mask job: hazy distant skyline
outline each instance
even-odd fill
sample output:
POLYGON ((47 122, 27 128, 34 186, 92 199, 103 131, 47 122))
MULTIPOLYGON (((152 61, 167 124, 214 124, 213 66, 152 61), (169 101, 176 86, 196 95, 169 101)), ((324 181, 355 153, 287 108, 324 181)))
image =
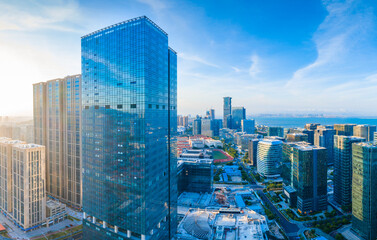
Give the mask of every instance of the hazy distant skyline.
POLYGON ((377 116, 377 2, 372 0, 356 1, 304 1, 300 0, 284 1, 253 1, 241 0, 236 3, 224 0, 212 1, 150 0, 80 1, 72 0, 36 1, 32 0, 14 1, 0 1, 0 115, 32 115, 32 84, 66 76, 81 73, 81 62, 80 37, 95 30, 138 16, 146 15, 169 34, 169 45, 178 52, 178 114, 204 115, 207 109, 216 108, 216 117, 222 116, 223 96, 233 96, 233 106, 245 106, 248 115, 266 113, 332 113, 377 116))

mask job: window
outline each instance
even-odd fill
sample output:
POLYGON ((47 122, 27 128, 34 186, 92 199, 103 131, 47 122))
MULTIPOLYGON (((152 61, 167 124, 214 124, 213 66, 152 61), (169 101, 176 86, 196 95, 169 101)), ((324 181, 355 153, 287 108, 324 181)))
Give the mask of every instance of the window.
POLYGON ((99 109, 99 106, 97 105, 96 104, 94 108, 96 109, 99 109))
POLYGON ((117 107, 118 109, 122 109, 123 107, 123 105, 122 104, 118 104, 117 107))
POLYGON ((117 83, 117 86, 122 86, 122 83, 117 83))
POLYGON ((159 105, 156 105, 156 109, 159 109, 159 105))
POLYGON ((110 109, 110 105, 105 105, 105 109, 110 109))
POLYGON ((136 104, 131 104, 131 108, 136 108, 136 104))
POLYGON ((152 108, 152 104, 148 104, 148 108, 152 109, 150 108, 152 108))

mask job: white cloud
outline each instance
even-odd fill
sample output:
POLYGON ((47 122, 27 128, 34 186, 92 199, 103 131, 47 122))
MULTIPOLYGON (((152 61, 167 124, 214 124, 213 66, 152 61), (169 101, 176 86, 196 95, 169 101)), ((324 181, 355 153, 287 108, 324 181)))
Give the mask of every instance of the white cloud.
POLYGON ((160 11, 166 8, 166 7, 165 3, 159 0, 137 0, 140 2, 147 5, 153 9, 155 11, 160 11))
POLYGON ((232 69, 237 73, 241 72, 241 69, 240 69, 236 67, 232 66, 232 69))
POLYGON ((258 55, 254 54, 253 54, 250 59, 251 61, 251 65, 249 69, 249 73, 252 78, 256 78, 259 73, 261 72, 260 65, 260 59, 258 55))
POLYGON ((219 66, 213 63, 209 62, 206 60, 197 55, 193 55, 182 53, 178 53, 178 57, 179 57, 185 60, 192 61, 206 65, 212 67, 219 68, 219 66))
POLYGON ((0 3, 0 30, 20 30, 27 31, 41 29, 51 29, 61 31, 78 32, 77 25, 80 17, 79 6, 77 2, 72 0, 42 1, 35 1, 27 0, 21 5, 17 5, 17 1, 12 4, 0 3))
POLYGON ((286 86, 293 93, 298 93, 304 88, 310 85, 312 89, 318 87, 323 88, 330 87, 331 85, 339 83, 340 78, 344 77, 342 71, 338 71, 355 63, 352 54, 352 50, 365 33, 365 29, 370 25, 371 19, 371 15, 366 12, 360 12, 352 14, 350 10, 353 8, 353 1, 347 1, 341 3, 330 1, 323 1, 328 13, 328 15, 319 27, 314 35, 313 40, 315 43, 317 51, 317 57, 314 62, 304 67, 299 69, 293 74, 292 78, 287 81, 286 86))

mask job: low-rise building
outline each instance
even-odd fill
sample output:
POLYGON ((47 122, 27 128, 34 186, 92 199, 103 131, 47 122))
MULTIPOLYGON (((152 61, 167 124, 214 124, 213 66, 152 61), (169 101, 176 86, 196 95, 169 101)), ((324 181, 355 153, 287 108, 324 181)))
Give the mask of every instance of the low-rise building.
POLYGON ((218 210, 202 210, 190 209, 185 216, 179 225, 177 239, 189 239, 193 240, 199 239, 222 240, 230 239, 241 240, 268 240, 266 233, 269 230, 266 217, 251 210, 242 210, 238 208, 221 208, 218 210))
POLYGON ((46 220, 47 226, 48 226, 52 224, 61 222, 62 221, 67 218, 67 216, 66 205, 58 201, 57 201, 50 199, 46 201, 46 212, 47 222, 46 220))

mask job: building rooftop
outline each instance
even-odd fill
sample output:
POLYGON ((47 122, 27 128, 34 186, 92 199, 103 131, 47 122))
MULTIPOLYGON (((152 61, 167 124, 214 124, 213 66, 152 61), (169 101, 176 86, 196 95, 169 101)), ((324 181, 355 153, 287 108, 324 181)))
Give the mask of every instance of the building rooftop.
POLYGON ((285 186, 284 188, 288 193, 292 193, 297 191, 291 186, 289 185, 287 186, 285 186))
POLYGON ((21 149, 30 149, 44 147, 44 146, 36 144, 30 144, 22 143, 18 143, 20 144, 15 144, 14 147, 21 149))
POLYGON ((282 144, 282 141, 278 140, 265 138, 266 139, 264 139, 258 142, 260 143, 272 145, 277 145, 282 144))
POLYGON ((289 133, 286 135, 297 136, 307 136, 307 134, 303 133, 289 133))
MULTIPOLYGON (((303 151, 321 150, 327 149, 325 147, 321 147, 313 145, 307 144, 298 144, 292 147, 295 148, 296 148, 303 151)), ((300 143, 302 143, 301 141, 300 143)))
POLYGON ((373 148, 377 148, 377 142, 373 142, 374 141, 370 142, 363 142, 355 143, 353 144, 359 145, 364 147, 373 148))
POLYGON ((46 201, 46 207, 50 208, 54 208, 64 205, 64 204, 58 201, 52 200, 50 199, 46 201))
POLYGON ((147 20, 150 23, 158 29, 165 35, 168 36, 168 34, 156 24, 151 20, 147 17, 145 16, 142 16, 138 17, 131 19, 115 24, 109 26, 98 30, 88 34, 81 37, 82 39, 96 34, 112 28, 118 26, 123 25, 128 23, 137 21, 143 19, 147 20))

